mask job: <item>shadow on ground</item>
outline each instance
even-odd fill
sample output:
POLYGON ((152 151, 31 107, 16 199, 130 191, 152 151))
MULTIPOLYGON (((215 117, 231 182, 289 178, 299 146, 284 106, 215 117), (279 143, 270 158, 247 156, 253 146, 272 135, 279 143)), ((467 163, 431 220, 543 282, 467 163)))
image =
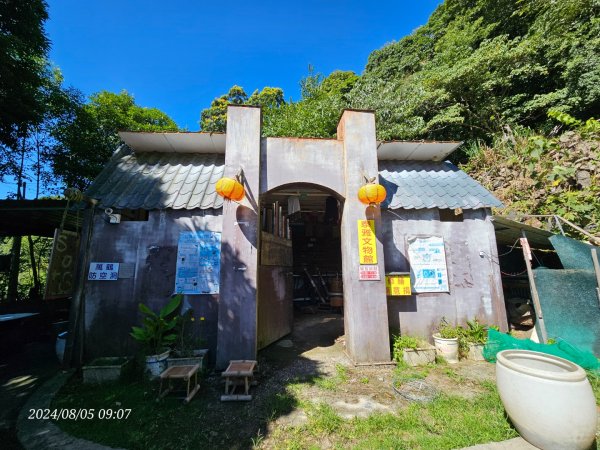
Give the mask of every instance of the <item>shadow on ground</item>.
POLYGON ((127 420, 117 420, 59 421, 59 427, 75 436, 112 446, 134 449, 191 448, 250 448, 267 437, 269 432, 268 424, 294 412, 298 407, 298 401, 293 391, 295 384, 312 384, 323 376, 323 365, 327 364, 330 357, 346 358, 340 350, 339 338, 343 333, 343 319, 339 313, 298 314, 293 333, 263 350, 258 354, 259 370, 257 377, 258 385, 252 389, 253 400, 249 402, 220 402, 223 386, 220 373, 211 373, 203 379, 201 390, 187 406, 179 398, 168 397, 156 403, 158 383, 140 382, 136 378, 118 383, 99 385, 83 385, 79 377, 75 377, 62 389, 52 408, 79 408, 110 409, 131 408, 131 414, 127 420))
POLYGON ((59 370, 59 364, 54 352, 54 343, 50 338, 47 338, 15 346, 11 349, 5 349, 0 355, 0 438, 2 448, 18 449, 22 448, 17 440, 15 427, 18 414, 29 396, 44 382, 59 370))

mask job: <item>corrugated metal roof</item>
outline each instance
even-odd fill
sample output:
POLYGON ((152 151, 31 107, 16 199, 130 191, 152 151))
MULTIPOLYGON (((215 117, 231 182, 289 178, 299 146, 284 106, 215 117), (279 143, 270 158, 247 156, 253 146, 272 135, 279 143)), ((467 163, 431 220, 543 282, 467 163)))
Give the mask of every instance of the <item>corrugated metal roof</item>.
POLYGON ((218 179, 222 177, 224 172, 224 155, 191 153, 168 153, 145 152, 134 154, 115 154, 85 194, 98 200, 101 207, 136 209, 199 209, 221 208, 224 200, 215 192, 215 185, 218 179))
POLYGON ((481 185, 455 166, 448 162, 404 161, 380 161, 379 166, 380 183, 385 187, 388 194, 387 199, 381 206, 393 209, 420 209, 429 208, 452 209, 458 208, 467 209, 475 209, 487 207, 503 207, 502 203, 481 185))

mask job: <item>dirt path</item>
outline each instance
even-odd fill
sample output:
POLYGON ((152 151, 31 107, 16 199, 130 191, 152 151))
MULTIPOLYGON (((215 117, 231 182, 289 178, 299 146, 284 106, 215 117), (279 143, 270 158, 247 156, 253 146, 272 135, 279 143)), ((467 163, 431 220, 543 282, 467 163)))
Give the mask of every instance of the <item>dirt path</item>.
MULTIPOLYGON (((294 379, 305 380, 308 376, 313 377, 314 382, 302 384, 302 388, 294 391, 295 395, 306 402, 329 404, 342 418, 364 417, 376 412, 391 412, 408 405, 410 401, 398 394, 393 387, 394 380, 398 375, 393 364, 374 366, 355 366, 344 352, 343 317, 338 314, 326 312, 318 312, 314 314, 297 315, 294 332, 288 337, 274 344, 259 354, 263 365, 269 371, 287 363, 288 383, 294 379)), ((455 365, 445 365, 434 368, 415 369, 408 372, 408 377, 413 372, 438 391, 470 398, 481 392, 480 381, 494 381, 495 366, 486 362, 465 361, 455 365)), ((271 422, 270 429, 282 426, 303 424, 307 419, 306 414, 299 407, 271 422)))

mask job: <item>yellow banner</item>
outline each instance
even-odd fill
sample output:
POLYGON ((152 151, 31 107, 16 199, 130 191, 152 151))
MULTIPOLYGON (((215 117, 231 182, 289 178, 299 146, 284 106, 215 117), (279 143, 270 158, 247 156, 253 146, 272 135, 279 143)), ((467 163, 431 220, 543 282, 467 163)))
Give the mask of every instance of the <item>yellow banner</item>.
POLYGON ((366 264, 370 265, 377 264, 376 242, 374 220, 358 220, 358 243, 360 264, 366 264))
POLYGON ((411 296, 411 291, 410 274, 400 274, 398 275, 385 275, 386 289, 386 294, 389 296, 411 296))

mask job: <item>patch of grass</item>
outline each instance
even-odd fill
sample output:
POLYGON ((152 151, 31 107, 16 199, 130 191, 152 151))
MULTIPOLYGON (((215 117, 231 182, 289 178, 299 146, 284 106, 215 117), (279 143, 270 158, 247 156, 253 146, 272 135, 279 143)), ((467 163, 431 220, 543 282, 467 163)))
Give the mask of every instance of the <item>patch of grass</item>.
POLYGON ((336 380, 332 377, 323 377, 321 376, 314 379, 314 384, 320 388, 326 390, 334 391, 337 389, 337 385, 336 380))
POLYGON ((596 398, 596 402, 600 407, 600 372, 597 372, 587 371, 587 375, 589 380, 592 387, 592 389, 596 398))
POLYGON ((426 367, 406 367, 398 366, 394 371, 394 385, 399 386, 405 382, 410 380, 419 379, 425 379, 429 373, 429 369, 426 367))
POLYGON ((343 424, 343 420, 335 411, 331 406, 325 403, 320 403, 316 404, 312 404, 305 409, 309 420, 307 428, 311 434, 330 434, 334 432, 343 424))
MULTIPOLYGON (((328 405, 321 404, 313 406, 309 413, 309 423, 299 428, 301 432, 293 435, 293 446, 304 448, 309 448, 316 443, 322 443, 326 437, 334 448, 354 448, 361 449, 384 448, 407 449, 446 449, 459 448, 492 441, 502 441, 518 435, 506 420, 501 402, 495 389, 487 389, 484 393, 472 399, 466 399, 456 396, 442 395, 429 404, 413 404, 396 414, 384 413, 373 414, 366 418, 355 418, 351 420, 345 420, 336 415, 332 408, 328 405)), ((287 429, 278 442, 278 447, 285 447, 292 442, 287 435, 291 430, 287 429)))
POLYGON ((266 410, 270 412, 269 417, 276 417, 290 412, 297 406, 298 402, 296 398, 293 394, 286 392, 282 393, 276 393, 270 396, 266 402, 266 410))
POLYGON ((361 383, 364 384, 368 384, 370 381, 368 377, 362 377, 360 380, 361 383))
POLYGON ((251 404, 246 402, 220 402, 221 386, 219 379, 209 383, 202 380, 200 393, 188 404, 183 404, 181 397, 169 395, 157 403, 158 383, 137 380, 133 381, 86 385, 73 378, 60 391, 52 404, 52 408, 83 409, 95 409, 96 418, 92 420, 60 420, 56 423, 68 434, 113 447, 149 450, 171 448, 230 448, 234 442, 239 448, 250 448, 260 446, 265 437, 266 423, 299 407, 292 384, 292 389, 285 387, 255 398, 251 404), (131 409, 128 419, 114 420, 98 420, 98 411, 131 409))
POLYGON ((454 369, 448 368, 444 370, 444 372, 449 378, 456 382, 460 383, 464 381, 464 377, 463 377, 457 373, 454 369))
POLYGON ((333 391, 337 390, 340 385, 348 382, 348 368, 345 366, 340 364, 336 364, 335 369, 335 375, 331 376, 321 376, 314 378, 312 382, 317 386, 322 389, 333 391))
POLYGON ((335 367, 337 380, 338 379, 341 383, 344 383, 348 381, 348 371, 347 367, 338 363, 335 367))

